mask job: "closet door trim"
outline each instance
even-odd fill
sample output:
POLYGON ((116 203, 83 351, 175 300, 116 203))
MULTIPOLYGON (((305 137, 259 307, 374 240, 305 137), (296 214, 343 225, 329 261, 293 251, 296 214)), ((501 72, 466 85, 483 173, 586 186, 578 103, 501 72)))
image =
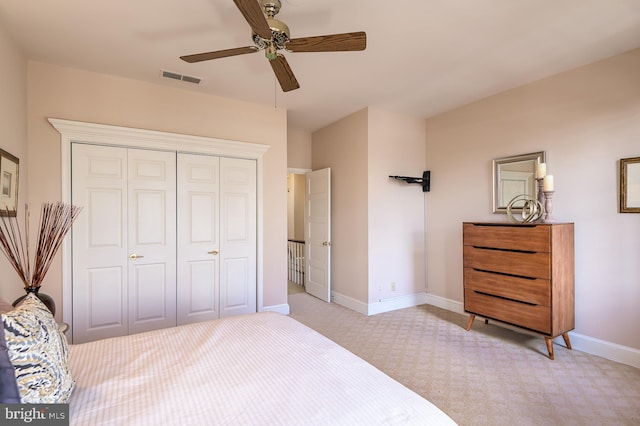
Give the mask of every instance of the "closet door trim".
MULTIPOLYGON (((257 226, 256 243, 257 277, 257 312, 263 311, 263 156, 270 147, 266 145, 165 132, 51 118, 48 118, 49 123, 61 134, 62 202, 71 203, 71 143, 79 143, 172 151, 182 153, 205 154, 218 156, 256 160, 257 194, 256 204, 257 226)), ((70 238, 66 238, 61 249, 62 257, 62 276, 63 322, 72 323, 72 259, 70 238)))

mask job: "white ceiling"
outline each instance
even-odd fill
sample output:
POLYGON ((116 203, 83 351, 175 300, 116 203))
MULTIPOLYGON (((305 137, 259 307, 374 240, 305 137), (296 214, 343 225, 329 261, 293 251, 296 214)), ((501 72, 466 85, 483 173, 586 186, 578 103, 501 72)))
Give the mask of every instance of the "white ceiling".
POLYGON ((132 78, 241 100, 287 108, 289 125, 300 130, 313 131, 349 114, 369 106, 420 117, 427 117, 531 81, 640 47, 640 0, 282 0, 282 9, 277 17, 291 27, 291 38, 357 31, 367 32, 367 49, 361 52, 313 53, 284 53, 302 88, 284 94, 277 84, 267 60, 261 52, 193 64, 179 60, 182 55, 251 45, 249 27, 232 0, 119 0, 101 1, 79 0, 1 0, 0 5, 0 22, 30 59, 132 78), (161 69, 203 78, 199 86, 161 78, 161 69))

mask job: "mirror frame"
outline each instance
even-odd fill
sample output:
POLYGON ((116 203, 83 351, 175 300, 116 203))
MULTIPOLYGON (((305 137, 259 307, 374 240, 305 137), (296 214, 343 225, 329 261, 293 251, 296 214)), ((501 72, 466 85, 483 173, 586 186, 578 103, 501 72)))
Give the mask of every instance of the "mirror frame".
POLYGON ((635 157, 631 158, 624 158, 620 160, 620 192, 619 196, 620 204, 619 209, 620 213, 640 213, 640 204, 635 204, 635 200, 638 200, 640 196, 640 188, 637 184, 640 180, 640 157, 635 157))
MULTIPOLYGON (((507 164, 534 160, 536 165, 542 163, 546 163, 546 155, 545 151, 541 151, 532 153, 500 158, 494 159, 492 163, 493 194, 493 213, 507 214, 507 205, 500 206, 498 194, 500 193, 500 176, 501 168, 507 164)), ((512 208, 512 212, 521 212, 523 208, 512 208)), ((532 171, 535 179, 536 170, 535 165, 532 171)), ((537 198, 537 192, 538 188, 536 184, 536 194, 532 195, 537 198)))

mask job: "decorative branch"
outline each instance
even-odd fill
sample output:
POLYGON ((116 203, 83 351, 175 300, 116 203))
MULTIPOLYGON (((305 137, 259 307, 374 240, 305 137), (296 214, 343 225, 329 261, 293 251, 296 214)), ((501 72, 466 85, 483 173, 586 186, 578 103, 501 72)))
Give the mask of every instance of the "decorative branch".
POLYGON ((65 237, 81 210, 81 207, 58 202, 56 203, 43 203, 42 205, 35 257, 32 266, 29 256, 30 249, 29 244, 29 229, 30 215, 29 206, 25 204, 25 226, 24 239, 16 217, 1 216, 0 227, 0 248, 18 274, 25 287, 39 288, 55 256, 65 237))

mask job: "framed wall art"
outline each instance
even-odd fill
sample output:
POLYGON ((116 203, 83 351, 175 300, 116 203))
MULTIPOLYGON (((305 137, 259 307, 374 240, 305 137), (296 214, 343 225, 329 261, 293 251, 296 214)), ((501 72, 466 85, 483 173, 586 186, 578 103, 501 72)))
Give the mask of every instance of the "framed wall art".
POLYGON ((640 157, 620 159, 620 213, 640 213, 640 157))
POLYGON ((0 150, 0 216, 16 216, 17 212, 18 190, 19 159, 11 154, 1 149, 0 150))

